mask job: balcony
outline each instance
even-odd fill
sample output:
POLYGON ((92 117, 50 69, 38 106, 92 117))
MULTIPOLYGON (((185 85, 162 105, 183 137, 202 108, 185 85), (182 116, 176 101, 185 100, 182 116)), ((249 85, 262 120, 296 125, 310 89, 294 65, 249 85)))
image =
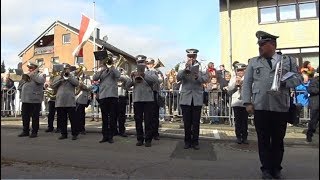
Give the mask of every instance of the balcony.
POLYGON ((44 47, 39 47, 35 48, 34 55, 49 54, 54 53, 54 46, 46 46, 44 47))

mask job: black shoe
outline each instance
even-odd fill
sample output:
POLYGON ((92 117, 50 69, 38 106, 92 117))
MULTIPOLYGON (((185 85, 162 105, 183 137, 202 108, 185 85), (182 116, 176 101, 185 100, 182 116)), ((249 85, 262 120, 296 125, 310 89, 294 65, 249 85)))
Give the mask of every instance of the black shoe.
POLYGON ((143 141, 138 141, 136 144, 136 146, 142 146, 144 144, 143 141))
POLYGON ((312 137, 309 135, 307 135, 306 140, 308 142, 312 142, 312 137))
POLYGON ((262 179, 272 179, 273 178, 270 172, 266 170, 265 170, 263 171, 262 172, 262 179))
POLYGON ((44 131, 46 132, 53 132, 53 129, 51 128, 49 128, 44 131))
POLYGON ((249 144, 248 140, 247 139, 243 139, 242 142, 244 144, 249 144))
POLYGON ((65 135, 61 135, 58 139, 62 140, 63 139, 67 139, 67 136, 65 135))
POLYGON ((199 145, 194 145, 192 146, 194 150, 199 150, 200 149, 199 145))
POLYGON ((127 137, 129 136, 125 133, 121 133, 123 134, 119 134, 119 136, 123 137, 127 137))
POLYGON ((191 145, 187 143, 185 143, 184 148, 184 149, 188 149, 191 148, 191 145))
POLYGON ((33 138, 37 137, 37 133, 30 133, 32 134, 28 137, 33 138))
POLYGON ((29 136, 29 133, 25 132, 22 132, 22 133, 18 135, 18 137, 22 137, 29 136))
POLYGON ((153 139, 156 140, 160 140, 159 135, 156 136, 155 135, 153 139))
POLYGON ((110 144, 114 143, 114 140, 113 139, 109 139, 108 141, 110 144))
POLYGON ((86 131, 81 131, 80 134, 85 135, 86 135, 86 131))
POLYGON ((282 175, 280 170, 277 170, 272 173, 272 177, 275 179, 282 179, 282 175))
POLYGON ((62 131, 60 129, 56 129, 55 132, 56 133, 60 133, 62 131))
POLYGON ((99 143, 103 143, 108 141, 108 138, 104 138, 100 141, 99 142, 99 143))
POLYGON ((74 134, 72 137, 72 140, 76 140, 77 138, 76 134, 75 136, 74 134))
POLYGON ((242 142, 240 138, 237 138, 236 142, 237 144, 241 144, 242 142))
POLYGON ((145 147, 151 147, 151 142, 145 142, 145 147))

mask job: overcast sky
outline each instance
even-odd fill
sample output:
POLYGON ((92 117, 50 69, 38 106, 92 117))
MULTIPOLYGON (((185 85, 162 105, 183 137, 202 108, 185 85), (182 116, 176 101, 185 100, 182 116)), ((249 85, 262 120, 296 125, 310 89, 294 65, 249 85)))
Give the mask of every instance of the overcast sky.
POLYGON ((135 56, 142 53, 148 57, 159 58, 165 62, 166 70, 173 67, 179 62, 185 60, 185 49, 190 48, 196 48, 200 50, 198 60, 203 59, 215 62, 217 67, 220 63, 220 44, 219 21, 219 1, 215 0, 202 0, 198 1, 190 0, 96 0, 94 9, 92 0, 1 0, 1 61, 4 60, 6 67, 16 68, 20 61, 18 54, 25 48, 56 20, 68 23, 75 28, 79 28, 81 19, 81 14, 83 13, 99 22, 100 38, 107 34, 109 38, 108 42, 117 47, 135 56))

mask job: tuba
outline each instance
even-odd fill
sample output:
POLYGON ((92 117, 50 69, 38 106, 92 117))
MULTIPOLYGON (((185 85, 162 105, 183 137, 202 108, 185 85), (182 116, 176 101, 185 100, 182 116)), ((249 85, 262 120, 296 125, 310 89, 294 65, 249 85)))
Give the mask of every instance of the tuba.
POLYGON ((146 65, 144 61, 140 62, 138 62, 137 65, 137 74, 139 74, 135 76, 134 79, 137 83, 138 83, 142 82, 143 78, 140 74, 143 74, 145 71, 146 65))
POLYGON ((273 94, 278 94, 279 92, 282 75, 282 65, 283 63, 281 58, 280 61, 277 62, 275 70, 274 78, 272 83, 271 88, 268 92, 268 93, 273 94))

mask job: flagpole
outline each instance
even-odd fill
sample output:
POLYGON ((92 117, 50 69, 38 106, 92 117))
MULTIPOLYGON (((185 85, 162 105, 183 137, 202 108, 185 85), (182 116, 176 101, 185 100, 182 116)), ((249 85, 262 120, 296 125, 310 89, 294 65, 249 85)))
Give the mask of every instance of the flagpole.
MULTIPOLYGON (((93 51, 96 51, 96 28, 94 28, 93 42, 94 46, 92 47, 94 47, 93 51)), ((93 20, 95 20, 95 1, 93 1, 93 20)), ((94 67, 93 71, 96 72, 96 63, 95 56, 93 56, 94 63, 94 67)))

